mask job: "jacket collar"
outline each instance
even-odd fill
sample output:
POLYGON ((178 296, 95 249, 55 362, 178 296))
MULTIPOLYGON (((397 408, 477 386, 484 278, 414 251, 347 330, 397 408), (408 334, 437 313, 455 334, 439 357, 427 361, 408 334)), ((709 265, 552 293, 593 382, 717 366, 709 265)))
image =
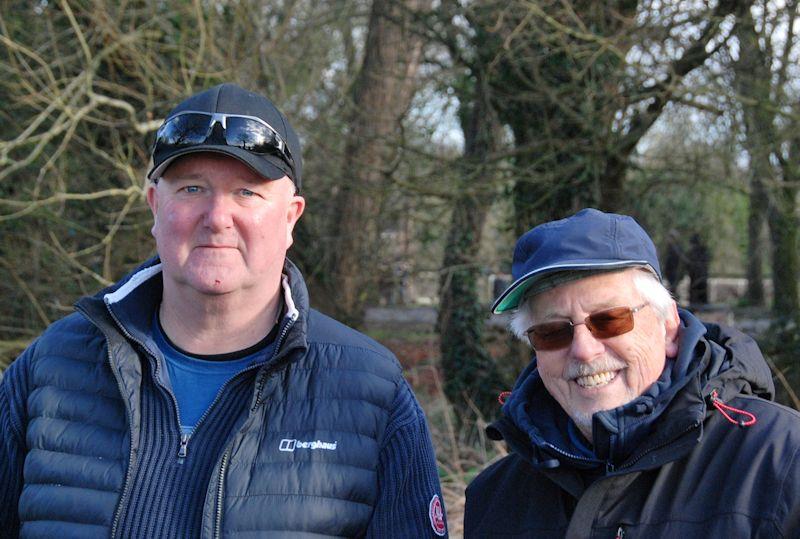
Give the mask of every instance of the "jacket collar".
MULTIPOLYGON (((162 266, 158 257, 152 257, 118 282, 93 296, 83 298, 76 303, 76 307, 81 311, 96 325, 107 334, 109 329, 121 333, 128 339, 139 343, 155 355, 157 348, 150 331, 154 312, 161 302, 163 286, 162 273, 162 266)), ((291 320, 280 351, 274 359, 278 359, 294 348, 307 347, 306 335, 309 310, 309 300, 306 286, 299 269, 287 258, 284 263, 284 275, 282 281, 284 304, 287 308, 286 317, 291 320)))

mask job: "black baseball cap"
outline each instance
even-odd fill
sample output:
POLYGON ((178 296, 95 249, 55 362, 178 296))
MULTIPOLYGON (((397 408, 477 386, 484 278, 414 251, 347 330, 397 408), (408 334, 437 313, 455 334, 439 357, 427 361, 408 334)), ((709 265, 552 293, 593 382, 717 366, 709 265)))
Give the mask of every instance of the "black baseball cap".
POLYGON ((178 115, 194 112, 242 116, 256 118, 269 125, 283 141, 290 155, 288 158, 279 152, 271 153, 256 153, 240 147, 228 145, 223 138, 217 136, 213 133, 205 140, 197 144, 178 145, 160 144, 158 135, 152 151, 153 165, 147 175, 148 179, 158 179, 174 159, 184 155, 200 152, 213 152, 225 154, 238 159, 266 179, 277 179, 287 176, 293 181, 298 192, 301 186, 302 168, 301 146, 298 136, 286 118, 269 99, 259 94, 246 90, 235 84, 224 83, 191 96, 175 107, 167 116, 159 131, 159 135, 165 125, 178 115))

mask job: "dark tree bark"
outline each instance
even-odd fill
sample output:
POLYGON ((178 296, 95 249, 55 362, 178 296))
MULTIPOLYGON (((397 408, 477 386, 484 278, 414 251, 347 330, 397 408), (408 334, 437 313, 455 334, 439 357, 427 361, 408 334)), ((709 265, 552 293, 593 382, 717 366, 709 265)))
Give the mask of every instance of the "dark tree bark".
POLYGON ((480 276, 480 264, 478 254, 487 213, 493 201, 495 166, 488 161, 498 145, 500 127, 490 103, 487 88, 482 73, 474 75, 474 90, 471 95, 462 95, 459 114, 465 141, 464 157, 461 161, 459 185, 455 189, 456 195, 442 266, 438 328, 440 336, 441 365, 445 375, 444 391, 461 421, 474 415, 468 403, 472 402, 485 417, 492 417, 499 409, 496 399, 502 387, 496 365, 484 346, 483 337, 488 308, 478 300, 477 283, 480 276))
MULTIPOLYGON (((780 160, 783 179, 774 190, 768 216, 769 226, 772 243, 773 311, 779 318, 800 322, 800 296, 798 292, 798 275, 800 275, 800 257, 798 237, 797 201, 800 182, 800 138, 792 137, 788 157, 780 160)), ((796 127, 790 131, 796 132, 796 127)))
POLYGON ((708 281, 710 261, 710 252, 702 237, 698 233, 694 233, 690 240, 690 247, 688 265, 687 271, 690 279, 689 294, 689 301, 692 306, 703 305, 709 303, 709 285, 708 281))
POLYGON ((746 265, 747 287, 745 296, 748 304, 756 306, 763 306, 766 302, 763 280, 764 249, 762 248, 765 224, 768 206, 768 200, 761 174, 754 169, 751 179, 748 218, 748 251, 746 265))
POLYGON ((765 305, 763 278, 764 249, 762 245, 769 203, 768 195, 765 185, 774 182, 774 175, 770 161, 774 134, 775 110, 771 103, 772 89, 771 70, 767 59, 759 47, 759 37, 751 14, 748 10, 742 17, 736 32, 739 43, 739 60, 734 63, 734 74, 742 108, 746 138, 745 145, 750 157, 750 188, 748 222, 747 288, 746 297, 750 305, 765 305))
POLYGON ((401 2, 374 0, 371 13, 363 63, 351 93, 353 106, 345 148, 344 167, 330 222, 331 256, 329 263, 329 293, 333 314, 344 322, 357 327, 362 325, 365 305, 369 298, 374 296, 376 278, 373 265, 364 261, 375 261, 379 252, 380 208, 391 166, 397 155, 402 120, 410 106, 416 87, 416 75, 419 67, 423 46, 422 36, 412 29, 413 11, 429 5, 431 0, 405 0, 401 2))
POLYGON ((751 13, 745 13, 737 30, 739 40, 740 58, 734 67, 746 131, 746 146, 751 159, 751 201, 749 221, 750 261, 748 276, 754 289, 748 289, 748 296, 756 300, 763 291, 759 290, 761 261, 760 245, 761 223, 766 216, 771 244, 773 291, 773 312, 781 319, 796 320, 800 314, 797 277, 800 264, 798 249, 797 195, 800 178, 800 140, 797 136, 796 114, 800 112, 796 103, 791 103, 790 122, 780 130, 776 116, 781 104, 787 101, 784 87, 787 83, 787 63, 795 42, 794 25, 796 18, 797 2, 789 2, 785 7, 790 22, 782 59, 773 58, 769 37, 758 33, 751 13), (777 172, 770 161, 775 158, 780 166, 777 172), (773 74, 772 63, 780 64, 780 68, 773 74))

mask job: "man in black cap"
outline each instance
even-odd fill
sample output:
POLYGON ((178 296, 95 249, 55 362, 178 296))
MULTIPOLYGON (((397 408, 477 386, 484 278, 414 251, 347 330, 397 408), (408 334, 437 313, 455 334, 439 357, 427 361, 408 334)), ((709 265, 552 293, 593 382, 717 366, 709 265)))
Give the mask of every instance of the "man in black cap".
POLYGON ((170 112, 156 136, 147 191, 158 255, 119 283, 76 303, 77 312, 55 323, 9 367, 0 386, 0 531, 25 537, 144 537, 300 536, 435 537, 447 534, 434 454, 425 420, 393 354, 372 340, 311 309, 302 276, 285 255, 306 202, 301 196, 302 161, 299 139, 286 119, 268 99, 231 84, 224 84, 190 97, 170 112))
POLYGON ((505 441, 511 453, 482 472, 468 487, 465 512, 465 537, 675 538, 680 537, 800 537, 800 414, 771 401, 774 390, 769 370, 754 341, 733 329, 703 322, 678 307, 662 284, 658 260, 652 240, 631 217, 586 209, 568 218, 538 226, 519 238, 513 257, 513 282, 494 303, 494 313, 512 311, 511 329, 518 337, 528 340, 536 354, 504 402, 501 419, 486 429, 492 439, 505 441))

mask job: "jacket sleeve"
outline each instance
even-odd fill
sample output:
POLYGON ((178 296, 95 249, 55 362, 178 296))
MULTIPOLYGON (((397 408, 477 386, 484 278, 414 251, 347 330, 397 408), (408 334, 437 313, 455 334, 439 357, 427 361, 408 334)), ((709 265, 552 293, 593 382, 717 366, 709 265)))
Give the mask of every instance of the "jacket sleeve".
POLYGON ((446 518, 433 446, 425 417, 409 386, 403 380, 394 401, 392 413, 380 453, 378 477, 379 498, 365 537, 371 538, 404 537, 447 537, 446 518))
POLYGON ((33 345, 3 373, 0 382, 0 529, 10 537, 17 537, 19 533, 18 503, 23 483, 23 466, 25 455, 25 428, 26 423, 25 404, 27 392, 27 375, 25 369, 27 358, 32 353, 33 345))

